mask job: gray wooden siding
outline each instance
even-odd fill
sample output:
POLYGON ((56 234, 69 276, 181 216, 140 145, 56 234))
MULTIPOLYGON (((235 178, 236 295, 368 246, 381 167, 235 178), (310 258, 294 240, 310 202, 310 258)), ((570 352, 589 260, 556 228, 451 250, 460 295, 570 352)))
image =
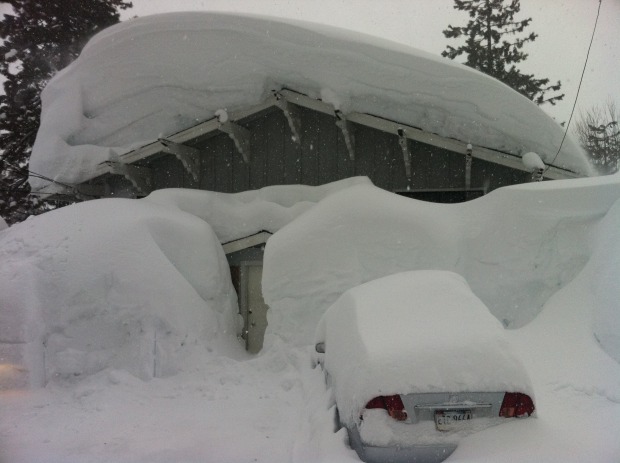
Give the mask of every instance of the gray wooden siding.
MULTIPOLYGON (((224 192, 236 192, 280 184, 297 184, 318 185, 357 175, 368 176, 376 186, 391 191, 404 190, 408 188, 402 152, 395 135, 362 126, 354 126, 355 148, 355 160, 350 159, 341 130, 336 126, 334 117, 299 107, 301 123, 301 142, 297 143, 293 138, 287 122, 282 112, 278 110, 268 111, 253 120, 242 123, 251 133, 251 161, 247 164, 236 150, 233 142, 225 133, 193 141, 193 145, 203 151, 199 178, 196 182, 173 155, 164 155, 143 163, 152 169, 154 189, 177 187, 192 188, 224 192)), ((465 156, 415 141, 409 140, 409 149, 412 154, 412 169, 411 190, 465 188, 465 156)), ((527 182, 530 174, 474 158, 472 167, 471 188, 484 188, 486 192, 505 185, 527 182)))

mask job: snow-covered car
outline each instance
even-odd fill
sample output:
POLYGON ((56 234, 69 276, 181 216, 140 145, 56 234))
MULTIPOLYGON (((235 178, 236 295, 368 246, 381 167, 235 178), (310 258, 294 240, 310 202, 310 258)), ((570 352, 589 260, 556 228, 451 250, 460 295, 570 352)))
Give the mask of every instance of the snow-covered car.
POLYGON ((325 369, 328 386, 333 388, 340 423, 347 428, 351 447, 356 450, 361 459, 369 462, 442 461, 454 451, 460 439, 470 434, 504 422, 509 418, 529 417, 535 410, 531 384, 522 364, 512 352, 501 324, 475 295, 461 276, 448 271, 412 271, 392 275, 358 286, 344 293, 322 316, 316 333, 316 360, 325 369))

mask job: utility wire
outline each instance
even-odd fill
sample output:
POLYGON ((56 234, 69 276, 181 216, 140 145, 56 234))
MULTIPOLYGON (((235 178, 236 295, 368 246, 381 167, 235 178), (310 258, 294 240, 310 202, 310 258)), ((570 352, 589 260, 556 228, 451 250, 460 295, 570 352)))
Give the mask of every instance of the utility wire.
POLYGON ((587 65, 588 60, 596 30, 601 10, 602 0, 599 1, 598 9, 589 45, 580 79, 577 91, 574 102, 568 122, 564 134, 557 152, 552 161, 552 162, 547 165, 545 172, 554 164, 557 158, 560 153, 567 135, 574 113, 576 106, 579 94, 582 84, 587 65))
POLYGON ((48 181, 73 190, 74 188, 73 186, 59 182, 43 175, 29 170, 26 170, 11 163, 3 159, 0 159, 5 165, 24 176, 26 178, 30 176, 36 178, 48 181))
MULTIPOLYGON (((79 199, 74 196, 74 195, 58 193, 37 193, 37 195, 47 195, 51 196, 64 197, 74 199, 79 199)), ((29 190, 21 189, 14 189, 2 187, 0 187, 0 191, 9 193, 20 192, 29 193, 29 190)))

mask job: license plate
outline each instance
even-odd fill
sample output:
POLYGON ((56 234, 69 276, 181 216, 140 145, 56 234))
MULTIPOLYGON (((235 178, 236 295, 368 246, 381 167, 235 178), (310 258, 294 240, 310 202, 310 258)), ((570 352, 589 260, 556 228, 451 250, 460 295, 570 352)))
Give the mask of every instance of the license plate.
POLYGON ((473 418, 471 410, 445 410, 441 411, 435 411, 435 419, 436 429, 440 431, 448 431, 454 429, 458 424, 472 419, 473 418))

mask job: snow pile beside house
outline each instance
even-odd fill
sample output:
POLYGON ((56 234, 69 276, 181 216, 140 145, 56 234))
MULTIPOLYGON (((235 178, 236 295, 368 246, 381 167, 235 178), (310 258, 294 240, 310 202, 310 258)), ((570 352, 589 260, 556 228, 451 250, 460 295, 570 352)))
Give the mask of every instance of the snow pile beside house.
POLYGON ((471 436, 463 440, 451 458, 454 462, 489 463, 506 460, 508 454, 510 461, 565 462, 588 461, 608 462, 620 460, 620 443, 617 438, 620 433, 620 351, 616 338, 620 325, 617 301, 620 296, 617 283, 620 266, 617 233, 620 215, 620 202, 616 202, 602 221, 592 229, 588 248, 593 250, 592 257, 576 278, 549 298, 540 314, 530 323, 522 328, 506 332, 532 379, 537 399, 537 419, 530 424, 518 423, 511 427, 499 426, 471 436), (608 417, 599 424, 601 415, 608 417))
POLYGON ((230 356, 241 349, 236 340, 237 305, 227 263, 220 243, 248 236, 263 230, 275 232, 326 196, 354 185, 371 184, 367 177, 355 177, 320 186, 284 185, 233 194, 177 189, 159 190, 142 200, 113 199, 92 201, 50 212, 4 231, 0 236, 0 357, 10 359, 13 385, 39 385, 54 377, 69 378, 89 375, 108 368, 124 369, 141 378, 174 374, 213 351, 231 350, 230 356))
POLYGON ((188 189, 166 189, 154 191, 145 200, 165 206, 181 210, 202 219, 208 223, 222 243, 249 236, 262 231, 275 232, 293 220, 328 195, 355 185, 372 185, 368 177, 352 177, 346 179, 318 186, 296 185, 276 185, 232 194, 188 189))
POLYGON ((42 386, 46 380, 84 377, 108 368, 123 369, 142 379, 173 374, 193 365, 212 352, 233 352, 238 349, 236 337, 236 297, 230 278, 227 263, 219 241, 208 224, 189 214, 143 201, 108 199, 74 205, 48 213, 12 227, 0 233, 0 363, 9 363, 19 370, 13 385, 42 386))
POLYGON ((589 263, 591 274, 590 280, 591 290, 594 295, 593 306, 593 320, 595 336, 602 346, 616 361, 620 363, 620 266, 620 246, 618 242, 618 232, 620 228, 620 202, 617 202, 607 215, 601 224, 596 241, 596 246, 592 258, 589 263))
MULTIPOLYGON (((30 163, 33 171, 62 182, 77 183, 90 177, 99 163, 110 160, 132 148, 171 134, 200 122, 260 103, 277 90, 288 88, 331 103, 345 115, 350 112, 367 113, 475 145, 520 155, 532 151, 538 153, 545 162, 586 174, 592 172, 583 152, 569 137, 555 158, 564 130, 532 102, 498 81, 467 67, 421 51, 365 35, 319 25, 288 20, 192 12, 152 16, 131 20, 111 27, 94 37, 76 61, 55 76, 42 93, 42 119, 30 163)), ((36 190, 46 185, 33 177, 31 182, 36 190)))
POLYGON ((591 235, 596 225, 620 196, 620 184, 612 177, 596 178, 522 185, 497 190, 479 200, 453 205, 434 204, 403 198, 371 186, 356 186, 330 196, 273 236, 266 245, 263 281, 265 298, 270 307, 268 330, 299 344, 312 343, 313 328, 325 310, 346 290, 383 276, 409 270, 451 270, 465 277, 473 291, 505 326, 515 328, 525 325, 537 315, 549 297, 573 279, 585 265, 591 254, 591 235))
MULTIPOLYGON (((44 375, 29 379, 23 367, 44 370, 56 380, 37 390, 0 391, 0 461, 19 463, 177 461, 221 462, 226 461, 313 462, 358 461, 346 442, 346 432, 334 428, 336 413, 320 369, 311 369, 310 351, 318 318, 341 293, 362 282, 406 269, 410 262, 456 268, 465 273, 476 296, 493 301, 495 314, 501 321, 510 314, 517 326, 522 312, 534 320, 521 328, 504 331, 531 379, 537 402, 537 419, 503 424, 464 438, 450 460, 457 462, 521 462, 620 461, 620 369, 614 335, 618 330, 618 239, 620 185, 617 177, 551 182, 501 189, 473 203, 451 206, 414 202, 365 185, 356 185, 328 196, 273 235, 268 242, 264 285, 273 300, 264 352, 254 357, 243 354, 233 332, 236 308, 224 257, 212 229, 194 214, 214 218, 193 194, 174 190, 157 198, 169 206, 142 200, 100 200, 53 211, 0 232, 0 378, 4 387, 17 388, 44 383, 44 375), (539 315, 530 305, 540 302, 544 306, 539 315), (310 278, 314 271, 328 275, 310 278)), ((252 198, 274 196, 285 209, 291 205, 280 191, 251 192, 252 198)), ((297 193, 321 198, 321 190, 292 189, 297 193)), ((205 202, 219 197, 204 193, 205 202)))

